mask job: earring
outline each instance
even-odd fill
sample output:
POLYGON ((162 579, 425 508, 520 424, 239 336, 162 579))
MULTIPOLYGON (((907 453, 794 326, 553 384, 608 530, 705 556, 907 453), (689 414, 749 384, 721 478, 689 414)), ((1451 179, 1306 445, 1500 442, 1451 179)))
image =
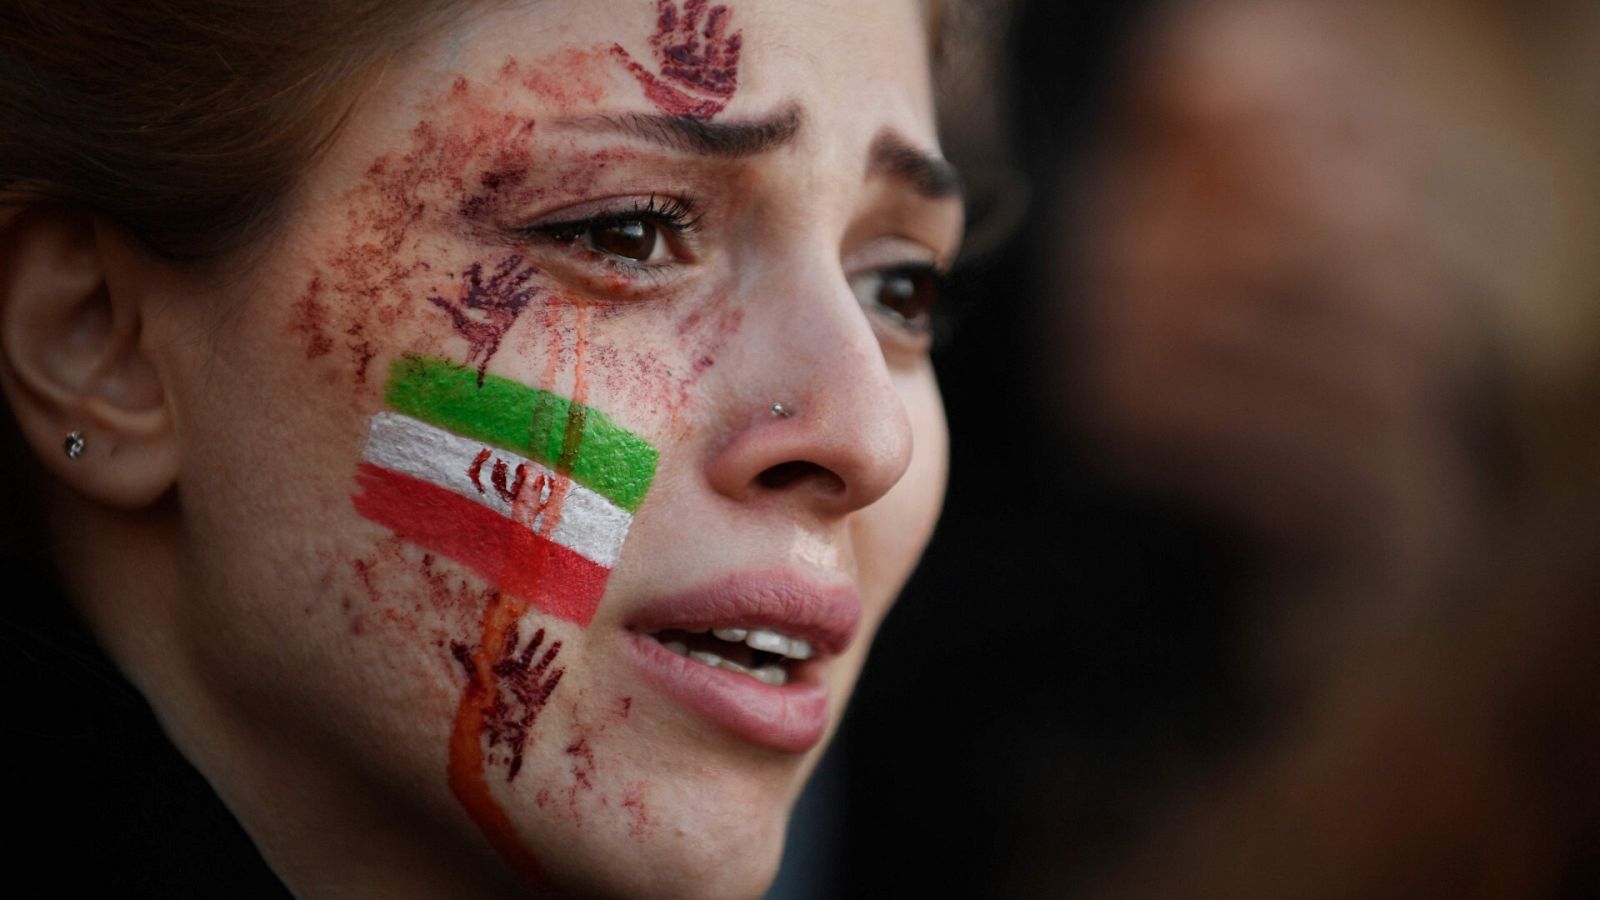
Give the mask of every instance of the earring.
POLYGON ((63 445, 64 452, 69 460, 78 460, 85 452, 86 442, 82 432, 74 430, 67 435, 63 445))
POLYGON ((771 407, 771 414, 775 417, 785 419, 791 418, 793 414, 790 410, 780 403, 775 402, 771 407))

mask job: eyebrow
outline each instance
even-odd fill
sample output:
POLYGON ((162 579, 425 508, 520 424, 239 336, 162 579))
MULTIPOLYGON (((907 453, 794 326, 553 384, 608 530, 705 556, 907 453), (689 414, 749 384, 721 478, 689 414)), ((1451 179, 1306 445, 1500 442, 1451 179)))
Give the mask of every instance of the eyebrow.
POLYGON ((869 152, 868 172, 872 174, 885 174, 908 183, 918 194, 930 199, 943 199, 962 196, 964 188, 957 168, 947 160, 914 146, 909 140, 893 130, 885 130, 876 137, 869 152))
POLYGON ((802 129, 803 117, 797 104, 791 103, 769 116, 739 121, 709 122, 691 117, 635 113, 585 116, 565 119, 557 123, 562 127, 583 131, 614 132, 671 149, 720 158, 741 158, 759 155, 793 143, 802 129))

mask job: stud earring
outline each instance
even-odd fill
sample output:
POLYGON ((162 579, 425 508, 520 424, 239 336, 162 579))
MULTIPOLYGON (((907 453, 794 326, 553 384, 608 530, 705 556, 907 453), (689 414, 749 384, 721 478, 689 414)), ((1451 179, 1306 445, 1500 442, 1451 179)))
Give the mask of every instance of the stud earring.
POLYGON ((74 430, 67 435, 63 445, 64 452, 69 460, 77 460, 85 453, 86 441, 81 431, 74 430))
POLYGON ((787 419, 792 417, 793 413, 781 403, 775 403, 771 407, 771 413, 775 418, 787 419))

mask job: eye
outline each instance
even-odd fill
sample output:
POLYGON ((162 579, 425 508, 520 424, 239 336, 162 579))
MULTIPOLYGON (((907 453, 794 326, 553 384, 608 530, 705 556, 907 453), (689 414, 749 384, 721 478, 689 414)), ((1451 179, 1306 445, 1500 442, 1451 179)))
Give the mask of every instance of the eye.
POLYGON ((933 266, 917 264, 874 270, 863 273, 852 279, 852 285, 858 300, 865 309, 888 319, 892 325, 918 336, 931 333, 934 313, 944 278, 933 266))
POLYGON ((689 202, 651 197, 647 203, 637 203, 630 209, 600 213, 586 218, 529 226, 523 232, 541 236, 558 244, 577 245, 620 263, 636 266, 663 266, 675 261, 674 241, 693 229, 698 221, 692 217, 689 202))
POLYGON ((600 219, 551 227, 545 232, 559 243, 585 243, 589 248, 613 257, 638 263, 659 263, 670 256, 661 229, 653 222, 641 218, 631 219, 600 219))

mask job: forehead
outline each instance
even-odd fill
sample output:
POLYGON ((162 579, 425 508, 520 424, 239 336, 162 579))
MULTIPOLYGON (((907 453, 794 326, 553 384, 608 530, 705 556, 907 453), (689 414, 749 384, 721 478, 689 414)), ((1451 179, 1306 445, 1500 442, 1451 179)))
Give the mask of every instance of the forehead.
POLYGON ((534 0, 481 9, 425 44, 389 85, 396 95, 423 96, 455 78, 510 87, 500 99, 509 108, 533 114, 577 113, 595 109, 662 112, 648 78, 694 97, 713 96, 717 105, 700 110, 721 118, 757 117, 787 105, 797 105, 820 134, 864 144, 886 125, 928 146, 935 142, 924 17, 918 0, 847 2, 772 0, 534 0), (729 77, 715 83, 694 81, 709 68, 729 77), (505 79, 507 67, 516 67, 519 78, 505 79))

